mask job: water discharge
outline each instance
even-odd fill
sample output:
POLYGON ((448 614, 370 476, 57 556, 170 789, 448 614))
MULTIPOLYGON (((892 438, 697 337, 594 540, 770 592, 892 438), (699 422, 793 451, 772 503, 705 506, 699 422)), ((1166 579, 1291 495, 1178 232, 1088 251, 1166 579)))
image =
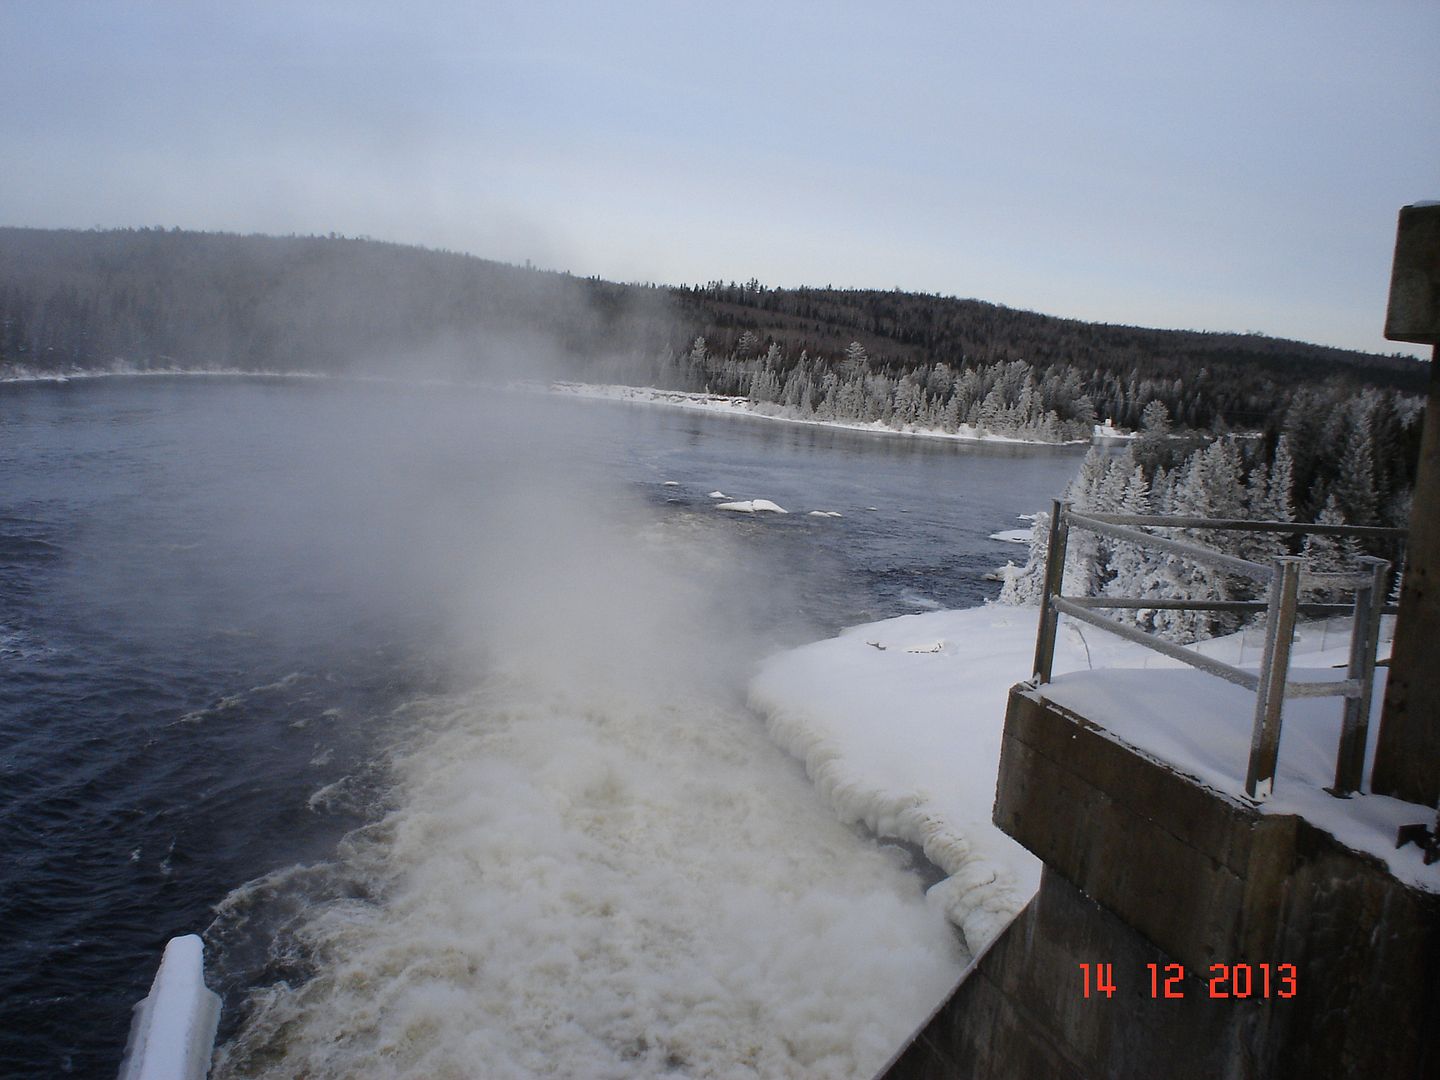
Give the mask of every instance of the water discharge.
MULTIPOLYGON (((730 559, 676 530, 639 529, 574 492, 527 498, 528 481, 506 499, 513 511, 488 531, 465 582, 469 649, 479 676, 470 688, 413 702, 398 717, 388 814, 347 839, 316 898, 277 940, 278 948, 307 957, 309 977, 257 991, 242 1030, 221 1051, 216 1076, 412 1077, 869 1076, 953 982, 961 957, 957 936, 893 853, 837 822, 741 702, 744 614, 725 582, 730 559)), ((274 892, 243 890, 227 902, 209 936, 221 941, 274 892)))
POLYGON ((855 624, 924 608, 969 606, 995 590, 983 577, 1010 551, 988 536, 1038 506, 1074 473, 1073 451, 930 445, 794 425, 448 387, 296 380, 156 378, 0 387, 5 503, 0 520, 0 739, 0 833, 12 844, 0 866, 0 1060, 5 1076, 114 1076, 130 1016, 168 936, 204 929, 210 980, 223 997, 221 1076, 867 1076, 940 995, 963 957, 906 852, 845 827, 743 701, 760 658, 855 624), (713 491, 735 500, 774 499, 789 515, 717 512, 713 491))

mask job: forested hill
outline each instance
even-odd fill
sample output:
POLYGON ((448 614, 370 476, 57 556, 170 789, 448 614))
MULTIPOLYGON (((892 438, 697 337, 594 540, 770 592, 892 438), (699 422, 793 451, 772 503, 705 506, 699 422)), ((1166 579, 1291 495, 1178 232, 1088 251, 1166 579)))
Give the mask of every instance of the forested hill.
POLYGON ((521 374, 546 375, 557 359, 570 355, 623 359, 667 353, 688 339, 668 290, 618 284, 523 268, 454 253, 345 237, 266 237, 150 229, 75 231, 0 228, 0 374, 18 369, 39 372, 113 368, 180 368, 331 372, 363 370, 380 373, 481 373, 511 360, 521 374))
POLYGON ((824 288, 769 289, 752 280, 744 285, 715 283, 676 290, 714 333, 734 337, 745 330, 784 341, 792 352, 839 353, 853 340, 859 340, 872 357, 885 356, 898 361, 944 363, 957 367, 966 362, 1024 359, 1039 368, 1062 364, 1163 378, 1187 378, 1202 368, 1237 368, 1276 377, 1356 376, 1367 384, 1421 392, 1425 385, 1425 365, 1407 356, 1364 353, 1253 334, 1163 330, 1067 319, 975 300, 905 292, 824 288))
POLYGON ((994 385, 1019 395, 1025 384, 1013 364, 1024 361, 1038 412, 1079 429, 1093 412, 1136 427, 1147 403, 1161 399, 1177 423, 1201 430, 1269 427, 1296 388, 1378 388, 1420 393, 1426 365, 1406 357, 1365 354, 1258 336, 1159 330, 1078 322, 971 300, 897 292, 821 289, 766 289, 755 282, 678 288, 630 285, 506 265, 464 255, 344 237, 259 237, 149 229, 86 232, 0 228, 0 375, 118 367, 392 372, 400 369, 472 372, 502 366, 506 374, 558 375, 745 394, 773 379, 779 389, 798 366, 819 394, 827 377, 865 381, 872 398, 909 375, 924 391, 953 387, 965 370, 979 370, 974 409, 994 385))

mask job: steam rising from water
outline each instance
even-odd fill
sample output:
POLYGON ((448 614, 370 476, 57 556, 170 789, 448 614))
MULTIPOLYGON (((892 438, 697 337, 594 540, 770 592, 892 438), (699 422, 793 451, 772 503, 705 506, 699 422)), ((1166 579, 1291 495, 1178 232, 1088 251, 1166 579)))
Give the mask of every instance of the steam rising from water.
POLYGON ((454 693, 413 701, 395 716, 390 788, 373 824, 348 837, 332 864, 273 875, 231 894, 207 936, 227 950, 258 925, 271 931, 284 978, 254 993, 241 1031, 219 1052, 216 1077, 870 1076, 953 982, 961 958, 954 933, 898 858, 834 820, 803 776, 740 703, 745 673, 757 650, 752 599, 773 584, 752 582, 711 530, 693 534, 680 517, 656 527, 644 506, 593 497, 532 464, 517 465, 488 508, 447 507, 410 544, 405 587, 445 605, 453 630, 454 693))

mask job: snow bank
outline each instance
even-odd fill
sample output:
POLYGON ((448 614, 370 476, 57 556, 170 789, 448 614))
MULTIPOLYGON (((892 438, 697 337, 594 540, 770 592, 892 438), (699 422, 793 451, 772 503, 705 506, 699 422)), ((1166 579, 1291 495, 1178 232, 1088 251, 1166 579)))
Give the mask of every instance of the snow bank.
MULTIPOLYGON (((788 423, 840 428, 884 434, 967 442, 1040 443, 1047 445, 1067 445, 1014 436, 1000 435, 964 423, 954 432, 914 425, 896 428, 879 421, 830 420, 790 415, 777 405, 752 403, 747 397, 666 390, 656 388, 557 381, 547 386, 549 392, 583 399, 621 401, 754 417, 788 423)), ((517 388, 534 389, 534 384, 516 383, 517 388)))
MULTIPOLYGON (((837 637, 772 656, 750 684, 750 703, 765 717, 773 739, 805 763, 808 774, 843 821, 863 824, 877 835, 915 842, 948 877, 930 891, 977 952, 1020 910, 1038 884, 1040 862, 992 824, 991 817, 1008 689, 1030 677, 1038 614, 1036 608, 995 606, 912 615, 851 628, 837 637)), ((1109 634, 1062 619, 1056 641, 1055 678, 1044 690, 1049 698, 1108 727, 1114 737, 1226 794, 1242 794, 1254 704, 1253 694, 1109 634)), ((1286 705, 1276 792, 1262 810, 1303 815, 1349 846, 1378 856, 1403 880, 1434 889, 1440 882, 1415 847, 1392 848, 1397 825, 1433 819, 1433 811, 1370 794, 1340 801, 1322 791, 1332 781, 1340 718, 1340 698, 1294 699, 1286 705)), ((1346 643, 1315 624, 1300 626, 1294 654, 1294 678, 1338 677, 1346 643)), ((1260 661, 1260 633, 1252 631, 1200 643, 1200 652, 1254 668, 1260 661)), ((1384 679, 1376 686, 1376 718, 1384 679)), ((1378 723, 1371 719, 1372 750, 1378 723)))
POLYGON ((787 511, 772 501, 765 499, 755 499, 742 501, 720 503, 716 505, 716 509, 744 513, 772 512, 771 513, 787 514, 787 511))
POLYGON ((989 606, 968 610, 925 613, 852 628, 836 637, 769 658, 751 684, 749 701, 766 719, 773 738, 806 764, 808 774, 843 821, 864 823, 874 834, 914 842, 948 877, 931 889, 931 896, 962 930, 972 953, 982 949, 1021 908, 1038 885, 1040 862, 990 822, 1008 688, 1028 675, 1035 634, 1035 610, 989 606))

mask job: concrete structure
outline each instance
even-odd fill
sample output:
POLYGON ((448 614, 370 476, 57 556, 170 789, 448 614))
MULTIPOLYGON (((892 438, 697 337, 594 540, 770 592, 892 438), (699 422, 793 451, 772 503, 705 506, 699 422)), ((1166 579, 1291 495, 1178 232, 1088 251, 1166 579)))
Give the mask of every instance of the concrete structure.
MULTIPOLYGON (((1440 1078, 1440 894, 1397 879, 1379 858, 1352 850, 1304 817, 1262 811, 1254 784, 1247 800, 1214 790, 1124 743, 1046 696, 1054 621, 1060 612, 1086 617, 1088 610, 1062 597, 1063 553, 1048 566, 1034 681, 1011 689, 993 819, 1046 863, 1039 892, 884 1073, 892 1080, 1027 1080, 1036 1076, 1066 1080, 1429 1077, 1440 1078)), ((1411 525, 1408 558, 1371 788, 1416 804, 1417 824, 1440 795, 1440 380, 1434 364, 1411 525)), ((1409 206, 1401 212, 1386 334, 1393 339, 1440 345, 1440 203, 1409 206)), ((1058 506, 1052 522, 1051 555, 1065 547, 1058 506)), ((1287 648, 1289 632, 1272 604, 1268 621, 1287 648)), ((1340 756, 1363 765, 1363 739, 1340 756)))
MULTIPOLYGON (((1427 409, 1411 517, 1408 557, 1372 781, 1373 791, 1432 806, 1440 800, 1440 651, 1440 385, 1439 364, 1432 360, 1427 409)), ((1393 340, 1435 345, 1440 358, 1440 202, 1403 207, 1400 213, 1385 334, 1393 340)))
POLYGON ((1039 893, 886 1072, 892 1080, 947 1078, 1115 1078, 1440 1077, 1440 895, 1398 883, 1374 858, 1353 852, 1299 817, 1262 813, 1250 803, 1217 793, 1116 741, 1090 722, 1044 699, 1042 688, 1023 683, 1010 693, 994 820, 1047 863, 1039 893), (1116 987, 1112 995, 1100 991, 1098 975, 1116 987))

